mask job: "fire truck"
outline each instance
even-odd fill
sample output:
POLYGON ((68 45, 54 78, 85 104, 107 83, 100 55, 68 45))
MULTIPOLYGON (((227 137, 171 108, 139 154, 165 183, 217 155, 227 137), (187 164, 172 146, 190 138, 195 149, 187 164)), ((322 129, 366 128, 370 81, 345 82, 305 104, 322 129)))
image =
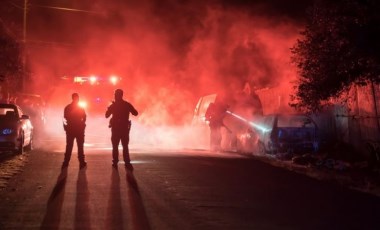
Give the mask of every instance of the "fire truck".
POLYGON ((91 75, 89 76, 78 76, 68 77, 69 81, 71 81, 71 91, 79 93, 80 97, 80 105, 85 108, 88 113, 104 113, 104 112, 113 99, 113 93, 115 89, 121 87, 120 85, 122 80, 119 76, 113 75, 106 76, 98 75, 91 75))

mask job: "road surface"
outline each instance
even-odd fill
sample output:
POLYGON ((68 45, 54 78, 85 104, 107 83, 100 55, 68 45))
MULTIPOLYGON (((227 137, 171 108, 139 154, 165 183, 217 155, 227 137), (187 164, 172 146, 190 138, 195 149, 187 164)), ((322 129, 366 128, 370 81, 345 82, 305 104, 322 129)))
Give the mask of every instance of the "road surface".
POLYGON ((107 129, 100 132, 90 132, 86 136, 85 154, 88 166, 80 171, 75 148, 69 167, 65 170, 61 170, 64 147, 62 132, 54 138, 43 140, 40 147, 28 153, 28 160, 20 173, 12 177, 6 188, 0 192, 0 229, 164 229, 319 229, 380 229, 380 201, 379 197, 348 189, 335 184, 316 180, 306 176, 275 167, 249 157, 230 153, 217 153, 188 149, 174 149, 153 148, 144 143, 131 145, 131 155, 134 171, 127 171, 121 161, 117 170, 111 167, 112 162, 109 138, 98 138, 105 135, 107 129))

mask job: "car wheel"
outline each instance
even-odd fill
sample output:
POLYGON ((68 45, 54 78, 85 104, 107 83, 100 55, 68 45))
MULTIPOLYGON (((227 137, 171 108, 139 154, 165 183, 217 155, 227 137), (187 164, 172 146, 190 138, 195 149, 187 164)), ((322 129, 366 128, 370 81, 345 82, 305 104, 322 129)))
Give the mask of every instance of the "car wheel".
POLYGON ((23 154, 23 147, 24 139, 24 135, 25 134, 21 133, 20 140, 18 146, 18 147, 15 151, 16 154, 23 154))
POLYGON ((26 152, 27 151, 29 151, 33 150, 33 135, 31 135, 29 144, 25 147, 26 152))

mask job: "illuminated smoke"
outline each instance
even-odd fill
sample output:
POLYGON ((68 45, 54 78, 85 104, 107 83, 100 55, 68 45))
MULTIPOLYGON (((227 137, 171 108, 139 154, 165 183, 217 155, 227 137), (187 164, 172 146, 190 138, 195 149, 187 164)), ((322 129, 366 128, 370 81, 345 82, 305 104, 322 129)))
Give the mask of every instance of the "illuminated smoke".
MULTIPOLYGON (((207 5, 201 1, 180 1, 135 1, 97 1, 87 5, 85 0, 82 5, 78 3, 70 6, 84 7, 98 14, 59 13, 53 17, 58 21, 55 31, 56 35, 51 35, 52 31, 46 30, 47 25, 30 23, 31 38, 41 38, 56 39, 63 44, 46 45, 42 44, 32 46, 31 51, 36 57, 30 60, 34 74, 36 91, 49 93, 45 96, 60 106, 70 102, 70 92, 56 84, 57 88, 51 87, 53 81, 63 75, 86 74, 117 74, 123 77, 123 88, 125 92, 125 98, 134 104, 141 114, 136 119, 141 126, 157 128, 151 134, 158 138, 152 138, 151 143, 161 142, 176 143, 166 125, 188 125, 191 121, 192 113, 199 96, 219 92, 230 94, 242 89, 245 82, 249 82, 253 89, 282 85, 286 85, 285 89, 289 89, 289 84, 296 76, 295 67, 290 64, 290 48, 295 42, 299 33, 300 25, 284 15, 277 16, 272 12, 268 16, 261 11, 267 8, 260 4, 256 9, 251 5, 249 10, 242 6, 231 7, 227 4, 221 4, 215 1, 207 5)), ((31 11, 30 20, 37 18, 31 11)), ((40 23, 50 23, 39 19, 40 23)))

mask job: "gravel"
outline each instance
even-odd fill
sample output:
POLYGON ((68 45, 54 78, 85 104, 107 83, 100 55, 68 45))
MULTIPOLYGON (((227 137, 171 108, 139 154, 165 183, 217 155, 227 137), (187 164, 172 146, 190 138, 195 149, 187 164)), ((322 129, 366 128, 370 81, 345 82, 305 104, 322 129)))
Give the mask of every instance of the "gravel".
POLYGON ((15 175, 19 173, 23 170, 23 166, 27 163, 28 159, 29 153, 25 153, 21 155, 16 155, 8 153, 1 153, 0 166, 0 190, 3 190, 7 185, 10 179, 15 175))

